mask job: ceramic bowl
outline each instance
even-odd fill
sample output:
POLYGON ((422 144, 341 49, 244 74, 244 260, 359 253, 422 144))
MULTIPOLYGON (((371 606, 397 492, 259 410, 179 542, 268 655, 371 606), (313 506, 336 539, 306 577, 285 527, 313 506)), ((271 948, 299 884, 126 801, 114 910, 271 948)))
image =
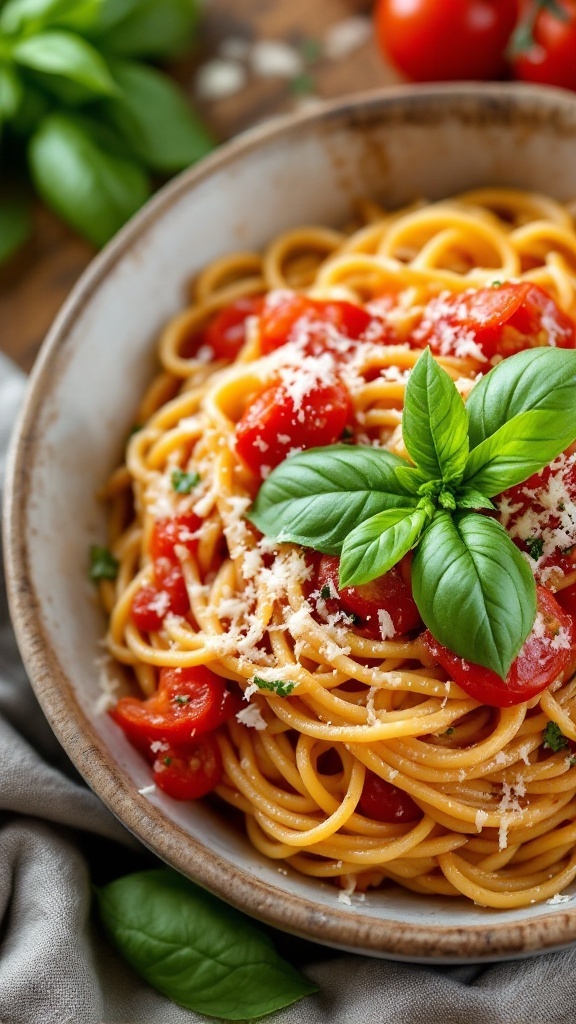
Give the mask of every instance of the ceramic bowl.
POLYGON ((106 624, 86 577, 87 549, 104 536, 104 514, 94 494, 118 460, 140 395, 152 373, 154 340, 161 325, 184 304, 186 283, 205 263, 231 250, 257 248, 285 228, 309 222, 337 225, 347 222, 355 199, 372 196, 392 208, 421 196, 432 200, 477 186, 495 184, 542 191, 563 200, 576 196, 576 97, 560 91, 509 85, 456 85, 385 90, 326 105, 311 113, 270 121, 230 143, 165 187, 97 257, 72 292, 48 336, 34 370, 11 452, 5 521, 7 564, 11 606, 20 648, 41 705, 62 744, 91 787, 132 832, 167 863, 247 913, 286 931, 341 948, 394 959, 434 962, 502 959, 561 948, 576 940, 576 902, 506 911, 488 910, 458 899, 423 898, 390 888, 344 905, 331 885, 284 870, 259 855, 223 817, 204 803, 177 803, 156 790, 149 794, 149 768, 98 706, 100 683, 97 665, 106 624))

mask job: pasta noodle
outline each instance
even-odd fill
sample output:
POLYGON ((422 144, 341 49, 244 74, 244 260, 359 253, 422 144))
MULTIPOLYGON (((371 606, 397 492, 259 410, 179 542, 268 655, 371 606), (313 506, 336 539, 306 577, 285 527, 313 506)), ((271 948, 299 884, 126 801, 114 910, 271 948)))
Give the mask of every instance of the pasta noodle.
MULTIPOLYGON (((158 343, 161 369, 142 401, 123 465, 111 476, 104 495, 110 506, 110 547, 119 564, 117 578, 100 583, 101 598, 109 615, 108 650, 130 670, 143 702, 156 695, 160 670, 206 666, 246 698, 215 732, 223 770, 215 791, 219 802, 244 814, 249 840, 265 855, 310 876, 333 880, 346 893, 394 883, 420 894, 462 895, 488 907, 511 908, 553 898, 576 877, 576 768, 570 745, 576 742, 576 683, 568 672, 526 703, 494 708, 470 697, 429 655, 416 628, 396 634, 386 613, 379 617, 380 636, 357 625, 352 614, 336 609, 331 588, 315 588, 314 564, 306 550, 261 536, 244 517, 268 468, 263 440, 260 475, 237 454, 237 425, 256 398, 281 379, 296 408, 305 409, 306 388, 342 381, 350 397, 355 443, 381 446, 406 457, 400 425, 406 381, 422 350, 410 340, 422 336, 422 312, 445 298, 509 282, 528 282, 542 288, 571 320, 576 320, 576 232, 569 208, 541 195, 492 187, 390 213, 371 202, 361 204, 357 223, 343 232, 309 225, 281 234, 262 253, 242 252, 214 261, 193 281, 190 304, 167 325, 158 343), (307 336, 262 352, 260 309, 281 310, 296 294, 323 303, 349 303, 366 309, 375 322, 358 345, 337 324, 309 327, 307 336), (153 555, 155 522, 196 516, 200 526, 174 536, 173 554, 180 576, 166 570, 159 584, 153 555), (369 774, 400 791, 400 812, 389 821, 369 814, 361 797, 369 774), (224 328, 225 344, 236 344, 233 360, 209 345, 209 326, 222 310, 241 310, 224 328), (159 627, 146 629, 133 613, 135 598, 145 592, 159 627), (563 736, 557 751, 545 745, 544 731, 551 721, 563 736), (185 587, 183 611, 171 598, 179 579, 185 587), (331 340, 325 352, 309 342, 324 331, 331 340)), ((436 357, 466 398, 476 379, 503 355, 487 358, 474 340, 449 331, 439 313, 436 357)), ((558 592, 576 582, 576 570, 555 568, 541 579, 558 592)))

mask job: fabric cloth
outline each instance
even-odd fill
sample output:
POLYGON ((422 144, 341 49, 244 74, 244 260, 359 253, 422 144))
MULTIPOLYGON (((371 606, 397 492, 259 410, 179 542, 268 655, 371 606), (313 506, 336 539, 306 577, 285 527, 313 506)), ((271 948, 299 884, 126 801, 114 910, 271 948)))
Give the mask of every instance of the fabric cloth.
MULTIPOLYGON (((159 863, 129 835, 79 777, 48 727, 23 670, 9 621, 0 563, 0 1024, 198 1024, 209 1019, 172 1004, 140 979, 109 945, 91 911, 91 884, 159 863)), ((266 1018, 272 1024, 557 1024, 572 1024, 576 1018, 576 950, 492 965, 439 968, 404 964, 339 953, 277 933, 278 950, 319 985, 320 992, 266 1018)), ((2 487, 6 443, 26 385, 23 375, 0 354, 0 492, 2 487)))

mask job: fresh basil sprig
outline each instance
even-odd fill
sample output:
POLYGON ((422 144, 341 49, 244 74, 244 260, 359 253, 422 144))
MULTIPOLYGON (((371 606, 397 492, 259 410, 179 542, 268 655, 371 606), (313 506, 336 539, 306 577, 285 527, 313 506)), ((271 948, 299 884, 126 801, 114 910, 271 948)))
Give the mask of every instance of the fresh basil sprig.
POLYGON ((163 868, 126 875, 96 891, 101 920, 112 940, 129 963, 154 987, 178 1004, 196 1012, 230 1020, 249 1020, 271 1013, 317 991, 317 987, 277 954, 269 938, 245 917, 174 872, 163 868))
MULTIPOLYGON (((169 57, 190 45, 198 17, 199 0, 0 0, 0 163, 5 191, 7 173, 20 187, 23 177, 22 156, 26 158, 28 177, 44 202, 94 245, 103 245, 148 197, 152 188, 151 173, 165 176, 181 170, 208 153, 214 142, 174 80, 141 61, 169 57)), ((12 216, 0 246, 0 261, 13 253, 26 237, 26 215, 12 216)))
POLYGON ((426 350, 414 367, 407 384, 402 424, 403 438, 413 465, 383 449, 339 445, 302 452, 278 465, 263 484, 247 517, 265 534, 340 556, 340 586, 362 585, 386 572, 410 550, 415 549, 412 573, 413 595, 423 620, 437 640, 465 659, 487 667, 504 678, 532 627, 536 612, 535 582, 527 562, 496 520, 479 514, 479 510, 494 508, 491 498, 543 468, 576 439, 576 351, 551 348, 528 349, 503 361, 478 381, 465 404, 449 376, 426 350))

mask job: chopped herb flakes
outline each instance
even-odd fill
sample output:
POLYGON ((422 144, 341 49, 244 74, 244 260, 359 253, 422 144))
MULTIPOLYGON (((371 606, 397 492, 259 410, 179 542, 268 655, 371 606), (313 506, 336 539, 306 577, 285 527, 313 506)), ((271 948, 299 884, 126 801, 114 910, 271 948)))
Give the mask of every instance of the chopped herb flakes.
POLYGON ((329 585, 326 585, 321 588, 320 595, 321 599, 326 600, 330 599, 331 595, 331 589, 329 585))
POLYGON ((255 675, 253 682, 261 689, 273 692, 282 697, 286 697, 293 691, 295 684, 293 683, 280 680, 274 681, 268 681, 256 676, 255 675))
POLYGON ((559 727, 555 722, 549 721, 543 733, 543 747, 548 748, 555 752, 561 751, 569 746, 569 740, 564 736, 559 727))
POLYGON ((104 579, 113 580, 117 577, 119 565, 118 561, 108 548, 96 545, 91 545, 89 554, 90 562, 89 576, 92 581, 97 582, 104 579))
POLYGON ((198 483, 200 479, 198 472, 189 473, 177 468, 172 471, 171 478, 172 489, 179 494, 189 494, 198 483))
POLYGON ((444 735, 449 736, 453 734, 456 728, 451 726, 445 730, 444 735))
POLYGON ((536 561, 541 557, 543 553, 544 541, 542 537, 531 537, 526 539, 526 545, 531 558, 536 561))

